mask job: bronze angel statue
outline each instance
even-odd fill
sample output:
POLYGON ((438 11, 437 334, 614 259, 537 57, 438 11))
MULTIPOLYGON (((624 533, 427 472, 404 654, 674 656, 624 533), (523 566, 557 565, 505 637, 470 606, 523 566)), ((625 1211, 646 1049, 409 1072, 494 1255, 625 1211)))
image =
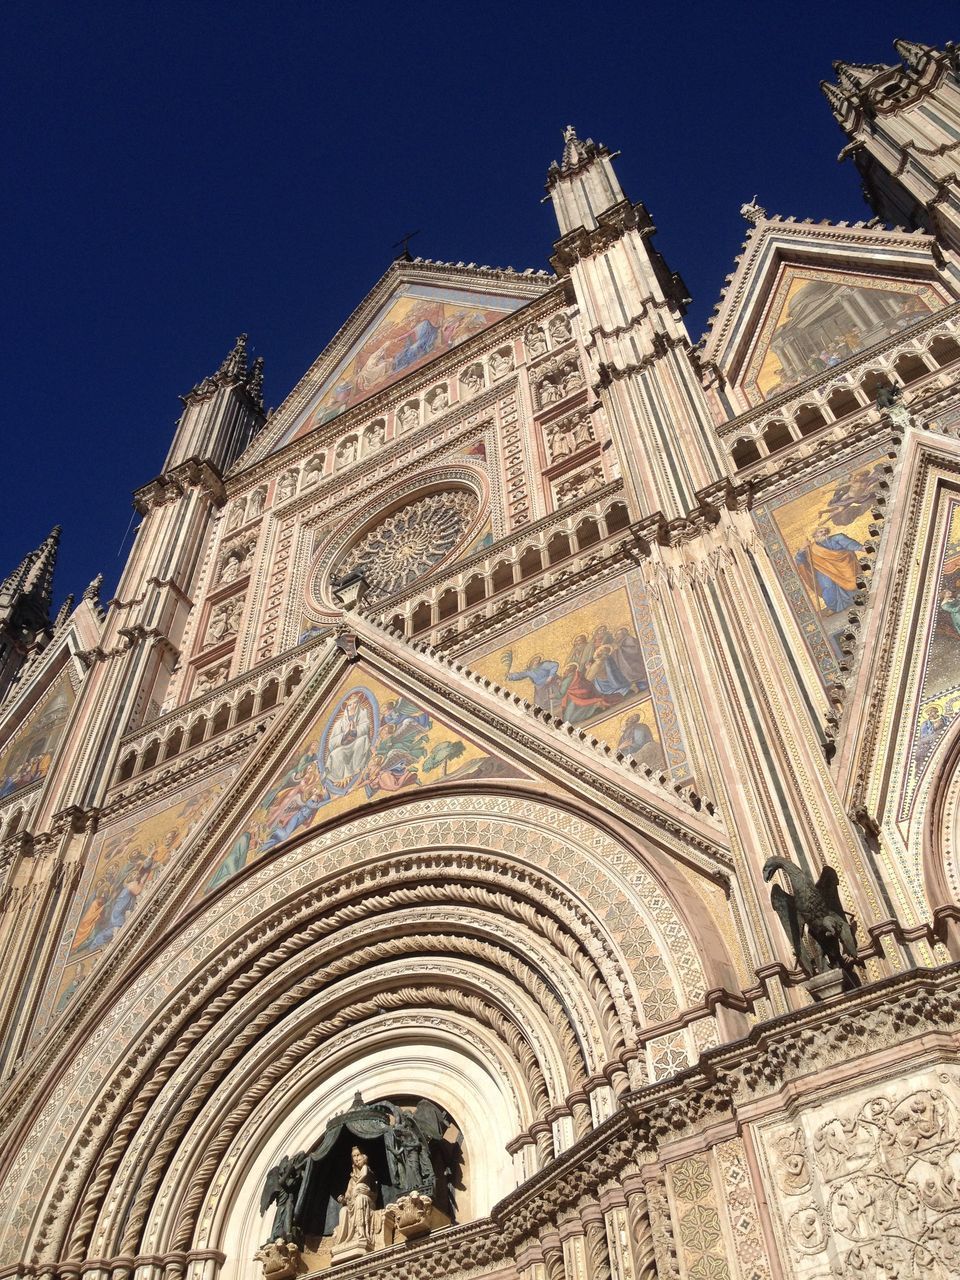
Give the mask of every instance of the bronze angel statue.
POLYGON ((273 1202, 276 1206, 272 1229, 267 1243, 278 1240, 299 1243, 300 1226, 295 1220, 295 1212, 306 1159, 306 1153, 299 1153, 293 1157, 283 1156, 279 1163, 269 1170, 261 1197, 260 1212, 264 1214, 273 1202))
POLYGON ((790 941, 799 965, 809 974, 821 973, 831 969, 847 969, 851 963, 859 964, 856 939, 851 917, 844 911, 838 893, 839 877, 833 868, 825 866, 816 882, 807 871, 781 858, 767 859, 763 869, 763 879, 769 882, 778 870, 786 875, 794 892, 789 893, 775 883, 771 890, 771 903, 790 941))

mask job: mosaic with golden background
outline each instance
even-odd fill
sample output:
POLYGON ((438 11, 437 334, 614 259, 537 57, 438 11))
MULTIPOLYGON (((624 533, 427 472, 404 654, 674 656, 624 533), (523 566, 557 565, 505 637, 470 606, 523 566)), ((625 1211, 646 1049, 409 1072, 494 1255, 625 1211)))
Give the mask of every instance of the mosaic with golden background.
POLYGON ((344 686, 309 730, 261 798, 245 827, 206 885, 208 892, 288 839, 339 814, 392 793, 430 783, 489 777, 518 776, 516 771, 440 722, 429 712, 369 675, 344 686))
POLYGON ((64 671, 43 696, 36 709, 23 726, 0 751, 0 800, 42 779, 46 775, 75 700, 75 695, 68 673, 64 671))
POLYGON ((824 472, 790 492, 790 496, 755 506, 754 516, 762 538, 818 670, 826 685, 838 678, 840 653, 836 637, 846 626, 848 614, 855 601, 860 557, 869 538, 873 501, 884 463, 875 453, 824 472))
POLYGON ((764 399, 780 394, 880 342, 944 306, 946 301, 932 286, 913 281, 873 280, 857 275, 791 267, 783 273, 744 378, 745 389, 764 399))
POLYGON ((668 769, 674 779, 690 776, 685 751, 664 669, 659 645, 643 592, 623 586, 611 592, 607 589, 579 607, 550 611, 535 629, 515 628, 495 651, 467 658, 471 668, 502 685, 513 688, 534 705, 570 724, 588 725, 617 751, 656 770, 668 769))
POLYGON ((516 309, 522 300, 479 292, 407 283, 399 286, 324 383, 306 418, 278 445, 302 435, 332 419, 354 405, 389 386, 422 365, 483 330, 516 309))

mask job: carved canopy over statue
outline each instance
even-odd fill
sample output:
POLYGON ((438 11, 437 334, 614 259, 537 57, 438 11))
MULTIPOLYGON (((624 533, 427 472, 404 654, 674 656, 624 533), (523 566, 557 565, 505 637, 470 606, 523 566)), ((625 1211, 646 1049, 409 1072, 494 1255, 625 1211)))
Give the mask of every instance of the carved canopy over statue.
POLYGON ((358 1092, 349 1110, 330 1119, 320 1140, 310 1150, 285 1157, 269 1171, 261 1198, 261 1213, 274 1204, 276 1213, 268 1242, 282 1240, 302 1245, 305 1236, 334 1237, 342 1215, 351 1203, 349 1178, 356 1180, 357 1160, 364 1161, 363 1187, 379 1211, 415 1193, 452 1222, 454 1215, 453 1193, 459 1177, 461 1136, 458 1129, 455 1140, 447 1140, 446 1133, 457 1126, 446 1111, 428 1099, 419 1099, 411 1111, 388 1100, 365 1104, 358 1092))

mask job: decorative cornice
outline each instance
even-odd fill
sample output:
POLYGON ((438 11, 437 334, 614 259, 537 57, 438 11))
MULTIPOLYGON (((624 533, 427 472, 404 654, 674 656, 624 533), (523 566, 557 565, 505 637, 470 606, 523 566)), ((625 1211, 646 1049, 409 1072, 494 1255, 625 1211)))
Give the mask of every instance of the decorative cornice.
POLYGON ((625 199, 597 215, 597 226, 589 230, 583 227, 576 228, 560 238, 554 245, 554 254, 550 260, 559 278, 569 275, 571 267, 584 258, 591 257, 606 250, 620 239, 630 230, 637 230, 644 235, 651 235, 656 231, 649 213, 642 203, 633 203, 625 199))
POLYGON ((175 501, 195 487, 208 496, 214 507, 222 507, 226 501, 226 495, 222 479, 218 470, 210 461, 192 458, 163 473, 134 493, 133 503, 137 511, 145 515, 153 509, 175 501))

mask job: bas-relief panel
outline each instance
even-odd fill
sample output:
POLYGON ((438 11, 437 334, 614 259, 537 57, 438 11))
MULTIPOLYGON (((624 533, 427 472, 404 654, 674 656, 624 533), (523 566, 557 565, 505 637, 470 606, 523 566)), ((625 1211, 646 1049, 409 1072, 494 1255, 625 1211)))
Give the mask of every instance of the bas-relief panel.
POLYGON ((522 776, 516 770, 437 720, 433 715, 371 676, 362 676, 344 686, 291 753, 277 777, 264 792, 229 852, 205 885, 205 892, 213 889, 291 837, 348 810, 399 791, 416 788, 422 784, 461 781, 465 779, 522 776))
POLYGON ((869 538, 873 498, 884 464, 875 453, 822 472, 786 496, 758 506, 753 510, 758 529, 817 668, 826 686, 839 677, 839 633, 846 628, 848 612, 853 605, 859 571, 858 561, 869 538))
POLYGON ((46 774, 75 700, 75 695, 68 673, 64 671, 45 694, 24 725, 0 751, 0 800, 42 779, 46 774))
POLYGON ((468 666, 505 687, 511 687, 535 705, 571 724, 588 725, 614 749, 652 768, 666 770, 675 781, 690 777, 687 755, 663 665, 662 652, 644 593, 636 585, 624 585, 611 592, 607 586, 579 597, 577 607, 559 607, 542 615, 536 624, 516 628, 498 641, 496 651, 466 656, 468 666))
POLYGON ((744 380, 746 389, 763 399, 782 393, 898 332, 945 305, 946 300, 930 285, 890 279, 870 281, 861 276, 822 271, 789 269, 779 283, 744 380))
POLYGON ((520 306, 523 300, 478 292, 411 284, 401 285, 322 386, 307 415, 280 443, 303 435, 339 415, 344 410, 382 390, 435 357, 491 325, 520 306))
POLYGON ((162 873, 164 868, 209 816, 235 770, 229 769, 179 794, 174 802, 170 796, 131 817, 107 827, 96 835, 74 909, 68 922, 59 960, 64 966, 53 997, 53 1014, 60 1012, 87 975, 95 970, 103 953, 131 917, 162 873))
POLYGON ((855 1280, 955 1280, 960 1271, 960 1083, 955 1066, 896 1078, 802 1110, 796 1118, 760 1128, 758 1145, 787 1274, 795 1280, 833 1280, 837 1275, 855 1280))

